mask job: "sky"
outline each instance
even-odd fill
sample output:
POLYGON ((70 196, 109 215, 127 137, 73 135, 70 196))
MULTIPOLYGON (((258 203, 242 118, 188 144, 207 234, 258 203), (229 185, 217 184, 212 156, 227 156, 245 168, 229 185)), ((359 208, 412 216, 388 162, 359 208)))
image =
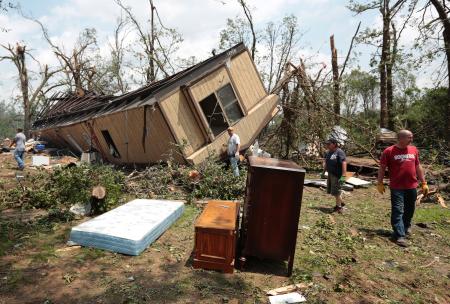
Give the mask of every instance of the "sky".
MULTIPOLYGON (((300 55, 318 62, 324 61, 328 64, 330 60, 329 37, 334 33, 339 60, 343 61, 358 23, 362 22, 362 28, 381 24, 375 11, 356 16, 346 8, 347 0, 248 0, 256 27, 263 27, 268 21, 279 22, 284 16, 292 14, 298 18, 300 28, 303 33, 300 43, 301 50, 300 55)), ((23 0, 18 2, 25 13, 41 21, 48 29, 51 39, 58 44, 62 43, 70 47, 84 28, 96 28, 100 48, 106 56, 108 51, 107 42, 112 36, 116 21, 121 12, 119 7, 111 0, 45 0, 39 1, 23 0)), ((195 56, 202 60, 209 57, 213 48, 217 48, 220 32, 226 25, 227 18, 233 18, 238 15, 242 16, 242 11, 236 0, 153 0, 166 27, 176 28, 182 35, 184 40, 179 51, 181 57, 195 56)), ((57 61, 44 39, 38 25, 14 13, 0 14, 0 27, 7 28, 8 32, 0 32, 0 44, 5 45, 20 42, 25 44, 32 52, 37 60, 50 66, 57 66, 57 61)), ((1 61, 0 66, 0 100, 7 100, 20 93, 17 87, 17 73, 11 62, 1 61)), ((131 7, 136 16, 143 22, 149 18, 150 11, 148 1, 140 0, 122 0, 125 5, 131 7)), ((369 55, 374 51, 367 46, 359 45, 354 50, 359 53, 359 65, 368 70, 369 55)), ((418 84, 423 87, 429 85, 428 76, 419 73, 418 84)), ((405 31, 405 43, 412 43, 415 31, 405 31)), ((0 50, 0 54, 4 54, 4 50, 0 50)))

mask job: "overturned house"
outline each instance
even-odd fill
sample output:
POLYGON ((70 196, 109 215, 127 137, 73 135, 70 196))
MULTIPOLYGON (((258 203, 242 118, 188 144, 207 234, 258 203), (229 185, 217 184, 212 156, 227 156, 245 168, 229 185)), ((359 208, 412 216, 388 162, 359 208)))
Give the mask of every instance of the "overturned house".
POLYGON ((174 149, 180 152, 172 154, 177 162, 200 163, 211 153, 223 154, 228 139, 227 128, 232 125, 241 139, 242 149, 246 149, 277 112, 278 97, 267 92, 247 48, 241 43, 230 49, 209 59, 164 79, 120 96, 102 96, 86 94, 84 97, 70 96, 55 97, 53 105, 44 111, 33 124, 33 132, 58 147, 65 147, 79 153, 93 149, 99 152, 105 160, 118 164, 145 164, 167 159, 174 149))

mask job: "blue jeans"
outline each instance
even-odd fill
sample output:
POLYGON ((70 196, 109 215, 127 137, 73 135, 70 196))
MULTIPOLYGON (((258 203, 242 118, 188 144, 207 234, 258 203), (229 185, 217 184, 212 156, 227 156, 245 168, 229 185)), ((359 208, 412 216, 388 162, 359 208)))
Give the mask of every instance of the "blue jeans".
POLYGON ((23 169, 25 167, 24 160, 25 151, 22 151, 14 150, 14 156, 16 161, 17 161, 19 169, 23 169))
POLYGON ((238 161, 235 156, 229 156, 229 159, 230 163, 234 176, 239 176, 239 172, 238 161))
POLYGON ((409 229, 411 225, 411 221, 414 214, 415 208, 415 204, 417 196, 417 189, 411 189, 401 190, 391 189, 391 204, 392 208, 391 219, 391 223, 394 233, 395 238, 405 237, 405 232, 409 229))

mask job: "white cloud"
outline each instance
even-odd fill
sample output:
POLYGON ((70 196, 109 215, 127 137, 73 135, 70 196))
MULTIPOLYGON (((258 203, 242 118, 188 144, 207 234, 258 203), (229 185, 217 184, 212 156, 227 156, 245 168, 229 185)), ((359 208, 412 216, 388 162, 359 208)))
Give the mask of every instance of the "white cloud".
MULTIPOLYGON (((329 35, 335 34, 339 56, 344 57, 359 19, 363 21, 362 27, 382 25, 377 12, 355 16, 345 7, 346 1, 338 0, 248 0, 249 7, 251 8, 256 26, 260 28, 268 21, 278 22, 285 16, 291 14, 297 16, 301 30, 305 32, 301 42, 302 56, 310 62, 329 62, 329 35)), ((243 17, 242 10, 236 0, 153 0, 165 26, 177 29, 185 39, 177 55, 183 57, 195 56, 199 59, 206 59, 219 42, 219 32, 225 27, 227 18, 233 18, 238 15, 243 17)), ((64 46, 68 51, 72 48, 80 32, 85 28, 96 28, 101 55, 109 55, 108 41, 111 41, 117 18, 122 12, 113 0, 62 0, 58 2, 32 1, 24 2, 23 9, 45 24, 53 41, 64 46)), ((22 41, 28 45, 37 59, 52 66, 56 66, 58 62, 43 37, 38 25, 12 13, 8 15, 0 15, 0 27, 11 28, 10 32, 0 34, 0 43, 4 44, 22 41)), ((2 75, 0 77, 0 99, 9 96, 16 85, 13 75, 15 75, 14 66, 6 62, 1 62, 2 75)), ((148 1, 136 0, 121 0, 125 5, 130 7, 143 27, 147 30, 150 11, 148 1)), ((363 68, 367 67, 368 59, 372 49, 366 46, 357 46, 356 50, 362 51, 364 55, 360 58, 363 68)), ((403 37, 405 45, 411 45, 416 33, 412 28, 406 28, 403 37)), ((136 32, 130 32, 126 39, 126 43, 133 44, 137 37, 136 32)), ((418 83, 426 83, 421 72, 418 83)))

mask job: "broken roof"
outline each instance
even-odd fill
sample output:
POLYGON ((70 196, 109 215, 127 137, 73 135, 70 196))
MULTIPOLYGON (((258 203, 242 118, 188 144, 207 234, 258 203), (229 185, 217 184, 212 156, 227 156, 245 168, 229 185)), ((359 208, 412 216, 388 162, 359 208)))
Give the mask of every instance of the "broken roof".
POLYGON ((230 58, 246 50, 244 43, 240 43, 223 52, 193 66, 160 80, 125 94, 119 96, 115 96, 88 94, 82 97, 71 95, 62 98, 58 96, 55 100, 50 108, 44 111, 33 124, 33 130, 44 129, 65 125, 68 125, 100 116, 146 105, 151 105, 157 102, 158 98, 170 92, 179 87, 199 78, 223 64, 230 58))

